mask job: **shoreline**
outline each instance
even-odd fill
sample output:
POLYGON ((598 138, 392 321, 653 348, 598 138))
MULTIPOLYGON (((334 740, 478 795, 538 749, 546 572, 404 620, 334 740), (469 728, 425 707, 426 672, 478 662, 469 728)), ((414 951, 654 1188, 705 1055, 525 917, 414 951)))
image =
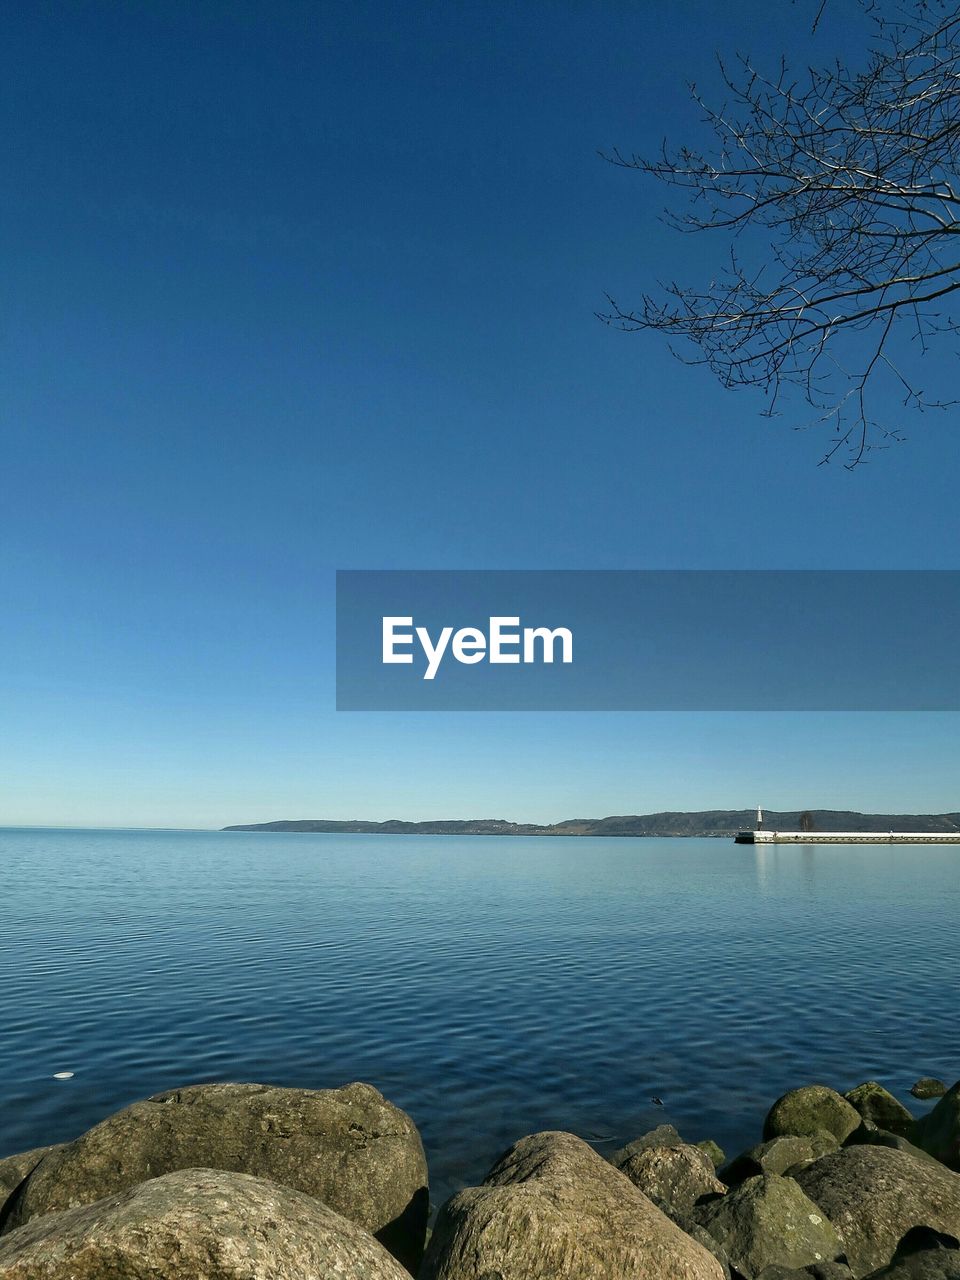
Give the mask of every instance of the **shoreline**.
MULTIPOLYGON (((283 819, 257 823, 231 824, 220 829, 224 832, 310 834, 557 836, 732 838, 755 825, 756 809, 739 810, 663 811, 655 813, 567 819, 552 824, 520 823, 500 818, 406 820, 322 819, 283 819)), ((820 810, 788 811, 765 810, 765 827, 782 832, 802 832, 815 841, 818 831, 834 837, 843 833, 884 834, 921 834, 956 836, 960 841, 960 813, 928 814, 870 814, 857 811, 820 810)))
POLYGON ((824 1084, 801 1085, 780 1096, 767 1111, 759 1141, 730 1158, 710 1138, 688 1142, 668 1123, 635 1137, 606 1158, 576 1134, 553 1130, 520 1136, 496 1161, 478 1186, 461 1189, 431 1213, 428 1166, 418 1129, 409 1116, 367 1083, 313 1091, 265 1084, 199 1084, 168 1090, 109 1115, 72 1141, 0 1158, 0 1279, 43 1273, 45 1280, 95 1280, 104 1273, 130 1280, 146 1267, 166 1280, 192 1280, 200 1256, 209 1280, 237 1280, 264 1265, 263 1275, 337 1274, 347 1280, 491 1280, 676 1280, 907 1280, 917 1275, 954 1279, 960 1265, 960 1086, 923 1076, 909 1092, 934 1106, 919 1118, 877 1081, 867 1081, 842 1094, 824 1084))

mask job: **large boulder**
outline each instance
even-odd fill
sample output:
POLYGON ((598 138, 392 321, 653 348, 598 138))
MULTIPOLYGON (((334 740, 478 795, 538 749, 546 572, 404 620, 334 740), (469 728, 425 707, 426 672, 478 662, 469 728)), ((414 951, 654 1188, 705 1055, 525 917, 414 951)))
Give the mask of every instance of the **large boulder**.
POLYGON ((355 1083, 336 1090, 311 1091, 252 1084, 208 1084, 162 1093, 114 1114, 72 1142, 45 1157, 9 1201, 1 1231, 13 1230, 39 1215, 88 1204, 162 1174, 185 1168, 223 1169, 269 1179, 313 1196, 374 1234, 405 1265, 414 1271, 422 1254, 428 1208, 427 1169, 420 1137, 410 1118, 369 1085, 355 1083))
POLYGON ((856 1144, 826 1156, 796 1173, 797 1183, 832 1222, 840 1236, 848 1262, 856 1277, 863 1277, 891 1261, 901 1240, 912 1230, 923 1227, 951 1236, 960 1236, 960 1177, 939 1165, 887 1147, 856 1144))
POLYGON ((960 1082, 957 1082, 940 1100, 928 1114, 916 1122, 908 1136, 913 1143, 954 1170, 960 1171, 960 1082))
POLYGON ((822 1085, 809 1085, 789 1091, 774 1103, 765 1120, 763 1134, 764 1141, 780 1136, 811 1136, 824 1129, 841 1143, 861 1124, 861 1116, 847 1100, 834 1090, 822 1085))
POLYGON ((482 1186, 461 1191, 441 1208, 420 1273, 422 1280, 634 1280, 723 1280, 721 1264, 650 1202, 643 1193, 584 1142, 570 1133, 544 1132, 520 1140, 496 1163, 482 1186))
POLYGON ((846 1099, 856 1110, 863 1119, 871 1122, 880 1128, 901 1137, 908 1137, 915 1120, 907 1108, 892 1094, 876 1081, 867 1081, 844 1095, 846 1099))
POLYGON ((712 1162, 707 1154, 692 1145, 683 1144, 676 1147, 653 1147, 638 1151, 625 1160, 620 1169, 645 1195, 664 1205, 671 1216, 688 1212, 701 1197, 726 1193, 727 1188, 716 1176, 712 1162))
POLYGON ((310 1196, 263 1179, 217 1170, 195 1169, 172 1172, 91 1204, 38 1217, 0 1239, 0 1280, 145 1280, 146 1276, 172 1280, 258 1280, 265 1277, 305 1280, 347 1277, 351 1280, 410 1280, 409 1275, 371 1235, 310 1196))
POLYGON ((695 1219, 724 1246, 733 1265, 747 1277, 756 1277, 766 1268, 774 1266, 800 1269, 816 1263, 840 1258, 843 1251, 838 1234, 825 1214, 809 1199, 792 1179, 770 1174, 750 1178, 722 1199, 699 1207, 694 1212, 695 1219))
POLYGON ((60 1149, 58 1145, 35 1148, 0 1160, 0 1210, 6 1200, 39 1163, 44 1157, 60 1149))

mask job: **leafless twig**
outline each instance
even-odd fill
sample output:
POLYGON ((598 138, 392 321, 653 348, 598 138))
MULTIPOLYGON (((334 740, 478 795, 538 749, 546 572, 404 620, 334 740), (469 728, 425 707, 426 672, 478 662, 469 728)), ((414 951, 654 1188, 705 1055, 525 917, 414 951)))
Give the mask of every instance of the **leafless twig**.
POLYGON ((878 445, 901 438, 901 423, 871 413, 867 397, 879 378, 889 376, 906 392, 904 406, 914 411, 951 404, 917 390, 893 353, 896 341, 908 333, 915 353, 947 342, 955 356, 960 329, 948 309, 960 283, 960 16, 942 0, 914 0, 892 16, 872 1, 867 5, 876 36, 865 67, 855 72, 840 63, 794 76, 784 62, 771 77, 742 57, 733 70, 720 64, 730 101, 714 109, 692 88, 716 143, 710 154, 683 146, 652 159, 615 150, 604 156, 615 166, 640 171, 686 193, 687 200, 667 218, 680 232, 723 232, 730 238, 729 262, 706 287, 692 288, 668 280, 634 307, 621 306, 611 295, 601 319, 624 330, 654 330, 693 343, 692 363, 707 364, 726 386, 758 386, 769 394, 769 413, 777 410, 783 389, 796 385, 834 431, 825 461, 839 454, 854 468, 878 445), (767 247, 760 265, 748 265, 760 231, 767 247))

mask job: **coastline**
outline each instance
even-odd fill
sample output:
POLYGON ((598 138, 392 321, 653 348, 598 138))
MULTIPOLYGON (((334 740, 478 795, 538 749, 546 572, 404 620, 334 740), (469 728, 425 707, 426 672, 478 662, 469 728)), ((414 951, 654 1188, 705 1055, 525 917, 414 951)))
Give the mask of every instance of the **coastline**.
MULTIPOLYGON (((226 832, 252 832, 328 834, 520 836, 562 836, 731 838, 754 825, 755 810, 668 811, 650 814, 568 819, 552 824, 518 823, 503 819, 449 819, 414 821, 399 820, 327 819, 277 820, 259 823, 232 824, 221 829, 226 832)), ((767 827, 783 832, 795 831, 809 821, 804 833, 815 843, 818 831, 833 834, 854 832, 885 834, 919 833, 960 837, 960 812, 934 815, 876 814, 829 810, 783 811, 765 810, 767 827)))
POLYGON ((843 1094, 822 1083, 788 1089, 767 1110, 759 1141, 731 1158, 709 1137, 686 1141, 670 1123, 645 1131, 606 1157, 573 1132, 542 1131, 521 1136, 498 1158, 480 1184, 457 1192, 432 1212, 427 1158, 416 1122, 371 1085, 357 1082, 331 1089, 309 1090, 264 1084, 215 1083, 184 1086, 134 1102, 69 1141, 0 1158, 0 1279, 25 1276, 42 1263, 47 1280, 93 1280, 108 1271, 122 1280, 152 1271, 168 1280, 193 1280, 200 1258, 208 1280, 232 1280, 246 1274, 333 1274, 367 1280, 490 1280, 494 1275, 529 1280, 576 1274, 579 1280, 634 1276, 646 1280, 903 1280, 921 1275, 951 1280, 960 1270, 960 1086, 921 1076, 909 1093, 934 1105, 918 1117, 876 1080, 865 1081, 843 1094))

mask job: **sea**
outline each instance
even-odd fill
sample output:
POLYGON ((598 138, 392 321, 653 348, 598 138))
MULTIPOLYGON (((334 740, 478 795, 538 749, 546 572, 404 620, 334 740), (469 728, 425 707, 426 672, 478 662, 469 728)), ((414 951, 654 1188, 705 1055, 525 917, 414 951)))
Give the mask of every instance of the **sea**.
POLYGON ((478 1181, 512 1141, 541 1129, 569 1130, 607 1153, 660 1123, 672 1123, 687 1141, 713 1138, 731 1155, 759 1140, 764 1115, 774 1099, 790 1087, 818 1081, 842 1090, 875 1078, 923 1114, 906 1090, 922 1074, 954 1082, 960 1075, 960 846, 739 846, 729 839, 381 836, 180 831, 0 830, 0 1155, 70 1139, 114 1110, 164 1089, 204 1081, 257 1081, 317 1090, 365 1080, 413 1116, 426 1145, 434 1204, 478 1181))

